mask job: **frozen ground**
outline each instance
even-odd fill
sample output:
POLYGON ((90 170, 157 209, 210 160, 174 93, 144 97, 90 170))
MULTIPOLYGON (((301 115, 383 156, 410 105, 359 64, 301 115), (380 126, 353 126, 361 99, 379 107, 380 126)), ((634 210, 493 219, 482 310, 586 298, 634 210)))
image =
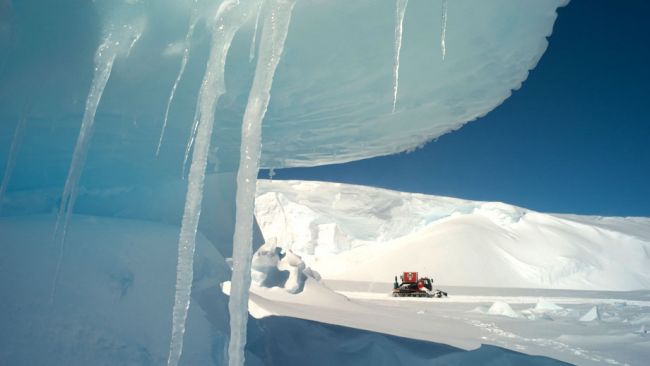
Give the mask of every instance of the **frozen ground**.
POLYGON ((540 355, 570 363, 582 365, 610 364, 615 365, 644 365, 650 350, 650 291, 613 292, 490 288, 444 287, 451 295, 445 299, 394 298, 389 296, 391 283, 353 283, 342 281, 326 281, 322 284, 309 280, 302 294, 294 295, 277 288, 254 288, 251 297, 251 312, 255 317, 284 316, 306 319, 403 337, 445 344, 463 349, 472 350, 484 345, 492 345, 531 355, 540 355), (595 307, 597 316, 593 319, 584 319, 595 307))

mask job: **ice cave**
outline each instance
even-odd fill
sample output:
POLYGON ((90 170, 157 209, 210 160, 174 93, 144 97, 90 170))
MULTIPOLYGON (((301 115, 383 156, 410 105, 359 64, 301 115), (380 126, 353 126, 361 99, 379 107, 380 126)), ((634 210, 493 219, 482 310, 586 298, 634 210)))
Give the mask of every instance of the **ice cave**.
MULTIPOLYGON (((282 347, 278 338, 288 325, 309 333, 309 325, 292 318, 281 326, 259 321, 247 315, 252 255, 265 241, 253 214, 258 170, 339 163, 413 150, 490 112, 520 87, 545 51, 558 13, 568 0, 523 1, 515 0, 107 0, 80 1, 0 0, 0 219, 0 325, 0 363, 10 365, 44 364, 55 365, 242 365, 283 364, 265 357, 282 347)), ((305 265, 289 253, 280 258, 266 239, 266 264, 293 267, 305 265)), ((367 364, 383 364, 372 356, 388 352, 378 345, 367 352, 367 364)), ((256 262, 253 281, 273 275, 256 262)), ((501 360, 500 350, 482 347, 483 356, 501 360)), ((352 328, 341 328, 342 334, 354 334, 352 328)))

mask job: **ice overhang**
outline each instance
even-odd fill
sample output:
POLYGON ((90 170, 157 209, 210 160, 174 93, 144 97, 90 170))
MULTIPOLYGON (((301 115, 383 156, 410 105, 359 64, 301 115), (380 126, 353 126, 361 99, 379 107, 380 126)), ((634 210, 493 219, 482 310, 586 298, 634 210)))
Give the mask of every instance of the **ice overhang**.
MULTIPOLYGON (((520 86, 545 51, 557 15, 556 10, 568 0, 529 1, 511 0, 447 0, 446 55, 442 58, 443 1, 410 0, 404 14, 399 64, 399 87, 393 112, 396 35, 396 1, 302 0, 295 7, 283 56, 275 75, 268 112, 264 120, 262 167, 273 168, 323 165, 391 154, 415 148, 491 111, 520 86)), ((2 19, 3 67, 0 71, 0 135, 8 144, 13 128, 29 104, 29 125, 15 173, 16 185, 28 187, 35 181, 62 181, 74 146, 93 72, 93 54, 101 38, 101 25, 111 12, 111 1, 82 4, 65 0, 55 9, 32 0, 3 4, 9 10, 2 19)), ((117 59, 98 112, 84 179, 101 185, 124 179, 138 181, 180 177, 183 153, 191 128, 201 79, 205 69, 210 36, 202 18, 191 41, 191 56, 170 110, 167 131, 157 158, 155 152, 169 94, 181 62, 182 44, 190 19, 192 1, 180 2, 168 0, 154 2, 126 1, 138 5, 147 24, 141 38, 128 56, 117 59)), ((214 171, 235 170, 239 147, 240 126, 256 63, 249 60, 256 19, 252 15, 248 25, 236 34, 226 63, 226 92, 217 105, 211 164, 214 171)), ((208 17, 216 4, 199 0, 200 13, 208 17)))

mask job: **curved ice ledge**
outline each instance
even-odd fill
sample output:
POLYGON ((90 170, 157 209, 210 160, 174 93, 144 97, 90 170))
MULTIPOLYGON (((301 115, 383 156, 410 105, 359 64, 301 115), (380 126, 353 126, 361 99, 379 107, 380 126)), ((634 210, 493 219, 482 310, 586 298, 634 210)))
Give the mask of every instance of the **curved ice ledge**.
MULTIPOLYGON (((505 0, 482 2, 459 0, 447 3, 448 17, 445 34, 446 55, 443 63, 439 41, 443 16, 440 1, 412 1, 405 13, 400 58, 399 94, 395 112, 392 114, 395 16, 395 1, 306 0, 297 2, 286 42, 285 54, 277 68, 272 95, 263 128, 262 168, 318 165, 348 161, 410 150, 491 111, 519 87, 544 52, 556 18, 556 10, 565 0, 525 2, 505 0)), ((90 183, 109 185, 114 181, 178 178, 184 149, 190 130, 209 48, 208 18, 218 3, 199 1, 201 18, 191 43, 192 57, 178 86, 159 158, 154 155, 169 96, 183 53, 183 44, 194 1, 154 1, 146 7, 146 29, 128 58, 115 69, 96 115, 97 127, 88 164, 94 168, 85 179, 90 183), (114 170, 115 162, 120 161, 120 169, 114 170)), ((104 9, 111 2, 74 6, 64 4, 45 19, 37 19, 38 6, 15 5, 0 46, 11 51, 0 73, 1 82, 0 120, 19 121, 20 108, 34 83, 38 84, 39 102, 33 104, 37 123, 52 129, 49 138, 31 150, 30 159, 50 162, 42 175, 57 174, 69 163, 71 139, 77 134, 85 96, 92 78, 92 54, 101 38, 101 23, 110 11, 104 9), (50 33, 24 31, 36 22, 58 24, 50 33)), ((226 92, 218 105, 212 146, 218 146, 216 170, 235 171, 239 152, 239 129, 255 69, 249 60, 256 16, 252 16, 234 39, 226 64, 226 92)), ((14 183, 17 190, 36 180, 35 171, 17 169, 14 183)))

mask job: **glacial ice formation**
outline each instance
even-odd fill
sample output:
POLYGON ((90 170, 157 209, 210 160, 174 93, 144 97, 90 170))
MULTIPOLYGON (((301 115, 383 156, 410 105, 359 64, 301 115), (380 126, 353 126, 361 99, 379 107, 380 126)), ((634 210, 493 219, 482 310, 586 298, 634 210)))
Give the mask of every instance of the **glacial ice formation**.
MULTIPOLYGON (((556 17, 556 8, 567 0, 522 2, 513 0, 475 1, 459 0, 448 3, 446 46, 453 49, 442 62, 442 49, 434 46, 442 28, 441 3, 437 1, 410 1, 406 10, 400 59, 398 109, 392 114, 395 19, 396 1, 303 0, 296 5, 284 55, 276 73, 273 91, 263 129, 263 148, 260 167, 277 168, 343 162, 409 150, 489 112, 518 88, 543 54, 556 17)), ((180 175, 184 146, 189 136, 210 43, 209 18, 219 1, 198 1, 200 18, 191 41, 192 53, 174 96, 160 156, 155 154, 172 85, 179 73, 179 53, 167 52, 170 43, 183 44, 195 1, 150 0, 142 9, 148 26, 127 61, 117 63, 95 116, 96 126, 82 183, 89 187, 110 187, 177 179, 180 175)), ((67 168, 83 111, 83 103, 92 80, 92 54, 102 40, 101 28, 110 12, 104 9, 127 1, 105 1, 81 5, 70 0, 62 1, 52 13, 42 14, 40 0, 13 2, 7 18, 9 31, 0 38, 2 51, 12 50, 3 61, 0 107, 1 136, 9 136, 20 117, 26 96, 37 93, 31 124, 36 131, 51 130, 50 136, 30 145, 12 180, 10 191, 62 184, 61 172, 67 168), (38 170, 28 168, 45 161, 38 170), (36 92, 30 85, 39 85, 36 92)), ((234 38, 225 69, 227 91, 216 107, 217 120, 212 145, 219 147, 219 171, 237 170, 240 138, 239 129, 254 72, 254 64, 248 63, 256 13, 234 38)))
MULTIPOLYGON (((82 4, 65 0, 43 13, 41 0, 0 1, 0 122, 0 139, 9 140, 14 130, 21 131, 24 101, 35 99, 29 118, 30 129, 40 134, 26 133, 19 160, 15 148, 0 152, 0 159, 9 154, 3 186, 8 192, 24 191, 36 201, 42 190, 64 187, 59 200, 47 198, 45 212, 58 206, 56 230, 60 240, 52 297, 63 262, 65 236, 79 193, 96 190, 110 192, 178 184, 191 157, 179 242, 178 271, 169 362, 172 366, 180 361, 185 320, 190 302, 194 248, 202 208, 215 202, 203 202, 205 174, 238 171, 235 197, 219 198, 237 204, 237 217, 234 229, 230 364, 243 364, 246 320, 247 288, 249 284, 255 184, 259 167, 313 166, 389 154, 412 149, 489 112, 518 88, 543 54, 556 17, 556 8, 567 0, 524 2, 512 0, 442 2, 442 17, 432 16, 440 10, 438 2, 400 0, 393 2, 330 0, 216 0, 99 0, 82 4), (433 35, 441 28, 441 48, 431 47, 433 35), (453 45, 453 52, 446 56, 446 44, 453 45), (447 7, 454 16, 447 22, 447 7), (257 47, 257 64, 251 63, 257 47), (176 56, 182 54, 180 70, 176 56), (261 18, 260 42, 257 38, 261 18)), ((133 207, 142 197, 114 210, 113 215, 146 209, 133 207)), ((150 221, 170 215, 151 211, 150 221)), ((94 206, 89 213, 105 212, 105 207, 94 206)), ((34 214, 42 207, 18 208, 34 214)))

